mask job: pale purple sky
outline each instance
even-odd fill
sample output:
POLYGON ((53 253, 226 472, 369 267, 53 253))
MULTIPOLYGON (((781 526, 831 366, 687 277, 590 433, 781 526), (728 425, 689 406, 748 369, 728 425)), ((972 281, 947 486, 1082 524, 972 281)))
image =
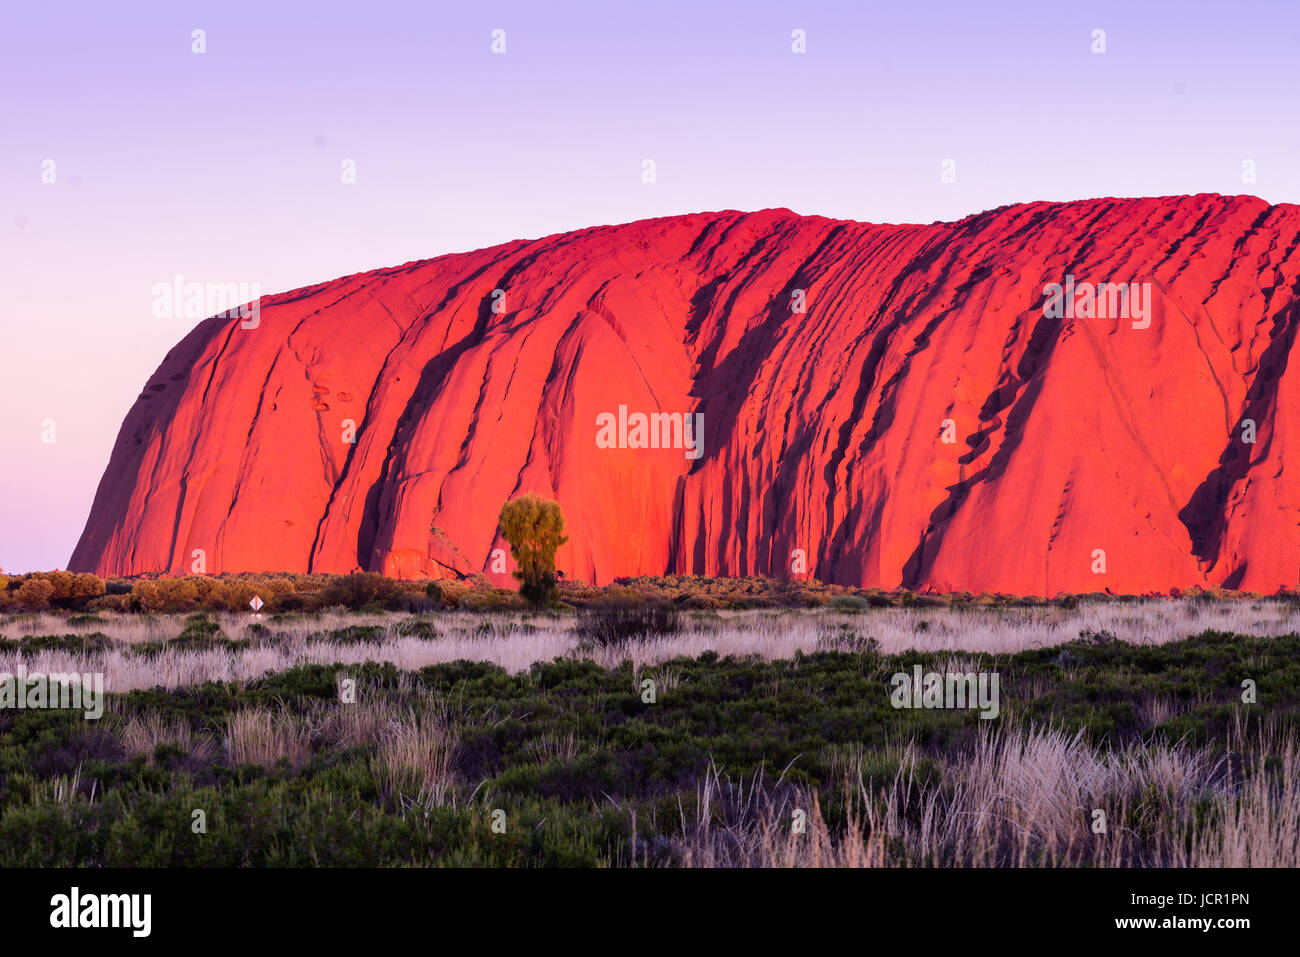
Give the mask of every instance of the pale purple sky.
POLYGON ((154 318, 152 287, 179 274, 192 281, 258 283, 266 294, 381 266, 586 226, 703 210, 789 207, 797 212, 877 222, 931 222, 1020 201, 1211 192, 1252 193, 1272 202, 1300 202, 1300 5, 1289 2, 855 2, 455 3, 399 2, 223 3, 5 4, 0 16, 0 385, 0 566, 11 572, 63 567, 76 541, 124 415, 162 357, 196 322, 154 318), (191 31, 206 30, 206 53, 192 53, 191 31), (1091 53, 1093 30, 1106 30, 1106 53, 1091 53), (494 29, 506 32, 506 54, 490 52, 494 29), (791 52, 794 29, 806 31, 807 53, 791 52), (343 160, 356 162, 356 183, 340 182, 343 160), (955 160, 957 182, 941 182, 943 160, 955 160), (656 161, 657 182, 641 182, 646 158, 656 161), (1254 159, 1257 182, 1242 183, 1244 159, 1254 159), (42 183, 44 161, 54 160, 54 183, 42 183))

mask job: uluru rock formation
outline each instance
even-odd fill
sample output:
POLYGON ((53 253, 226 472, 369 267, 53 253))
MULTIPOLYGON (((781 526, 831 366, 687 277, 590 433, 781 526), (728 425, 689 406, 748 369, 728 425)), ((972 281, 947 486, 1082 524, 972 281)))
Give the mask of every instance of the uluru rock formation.
POLYGON ((600 583, 631 574, 803 575, 844 584, 1041 594, 1075 591, 1147 592, 1209 584, 1265 591, 1296 584, 1300 565, 1300 373, 1289 368, 1300 314, 1300 208, 1243 197, 1204 196, 1022 204, 935 225, 873 225, 770 210, 687 215, 579 231, 373 271, 262 299, 256 324, 234 317, 205 320, 168 354, 126 418, 69 568, 111 574, 189 570, 200 548, 208 571, 378 571, 410 578, 492 572, 501 503, 528 490, 560 501, 569 526, 559 563, 570 577, 600 583), (1130 296, 1076 294, 1102 284, 1136 283, 1130 296))

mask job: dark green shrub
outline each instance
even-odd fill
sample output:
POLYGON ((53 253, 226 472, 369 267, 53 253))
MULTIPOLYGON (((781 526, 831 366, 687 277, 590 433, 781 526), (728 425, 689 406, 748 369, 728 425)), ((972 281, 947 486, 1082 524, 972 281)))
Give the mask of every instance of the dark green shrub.
POLYGON ((861 596, 848 594, 834 595, 824 606, 831 611, 854 613, 862 612, 872 608, 872 603, 866 598, 861 596))
POLYGON ((395 597, 399 589, 397 582, 377 573, 367 572, 355 572, 349 575, 333 577, 322 593, 322 599, 325 605, 341 605, 355 610, 373 602, 381 602, 395 597))
POLYGON ((575 632, 582 640, 600 647, 614 646, 635 638, 675 634, 682 630, 681 617, 677 608, 669 604, 655 601, 640 603, 625 602, 594 605, 579 609, 575 632))
POLYGON ((558 596, 558 578, 556 572, 556 554, 558 547, 568 540, 564 533, 564 520, 559 504, 530 493, 504 505, 499 516, 500 532, 508 542, 517 567, 513 574, 520 583, 520 594, 539 608, 556 600, 558 596))

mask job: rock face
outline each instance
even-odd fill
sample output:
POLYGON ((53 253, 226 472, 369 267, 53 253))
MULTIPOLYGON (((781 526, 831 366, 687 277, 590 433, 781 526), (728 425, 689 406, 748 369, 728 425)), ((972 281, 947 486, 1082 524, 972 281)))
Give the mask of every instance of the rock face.
POLYGON ((1300 575, 1300 368, 1290 369, 1300 314, 1300 206, 1270 206, 1253 197, 1205 196, 1014 205, 946 225, 868 225, 773 210, 690 215, 596 228, 359 274, 262 300, 259 320, 207 319, 170 352, 128 414, 69 568, 114 574, 191 571, 200 549, 208 571, 377 571, 409 578, 485 572, 504 585, 496 522, 503 501, 529 490, 560 501, 569 526, 559 565, 571 577, 597 583, 630 574, 807 575, 844 584, 1041 594, 1075 591, 1151 592, 1207 584, 1272 591, 1300 575), (1136 283, 1128 297, 1083 292, 1100 283, 1136 283))

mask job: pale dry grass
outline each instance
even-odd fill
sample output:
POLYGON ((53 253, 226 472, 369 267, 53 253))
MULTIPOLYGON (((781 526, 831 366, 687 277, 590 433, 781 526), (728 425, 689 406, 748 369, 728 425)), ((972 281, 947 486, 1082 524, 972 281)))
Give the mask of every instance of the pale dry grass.
POLYGON ((769 784, 761 770, 750 779, 731 780, 711 765, 698 787, 691 816, 679 803, 681 837, 676 843, 677 864, 684 867, 879 867, 888 865, 882 833, 867 834, 857 805, 850 808, 845 833, 833 834, 822 816, 819 795, 783 785, 784 773, 769 784), (795 829, 795 818, 801 818, 801 830, 795 829))
MULTIPOLYGON (((84 791, 80 764, 71 775, 59 775, 37 781, 31 792, 31 800, 33 805, 67 804, 75 800, 84 791)), ((89 800, 93 805, 97 783, 93 779, 89 800)))
POLYGON ((1207 751, 1159 742, 1138 743, 1117 751, 1096 751, 1084 742, 1082 733, 1069 735, 1056 729, 998 729, 983 729, 973 749, 957 761, 944 762, 944 780, 951 790, 918 787, 912 775, 913 764, 905 765, 883 803, 873 806, 872 816, 889 835, 899 835, 920 861, 942 866, 982 866, 1069 863, 1134 850, 1128 840, 1136 823, 1133 810, 1140 799, 1147 799, 1142 814, 1158 816, 1164 825, 1187 816, 1196 799, 1213 794, 1223 777, 1223 762, 1210 759, 1207 751), (1106 834, 1093 834, 1092 825, 1097 809, 1106 815, 1106 834))
MULTIPOLYGON (((172 744, 194 757, 204 761, 214 760, 218 750, 215 740, 206 735, 196 735, 186 723, 179 719, 168 720, 156 712, 124 714, 120 728, 120 739, 128 755, 145 757, 152 763, 155 752, 159 745, 172 744)), ((115 709, 121 705, 114 702, 115 709)))
MULTIPOLYGON (((15 639, 31 635, 104 633, 116 641, 131 644, 169 640, 178 636, 190 614, 127 614, 115 612, 102 612, 90 617, 101 619, 73 622, 74 616, 52 612, 0 616, 0 639, 15 639)), ((265 615, 240 612, 207 612, 208 617, 219 624, 223 633, 236 641, 254 637, 253 625, 260 625, 287 636, 301 635, 313 631, 331 631, 354 625, 392 625, 398 616, 387 614, 368 614, 340 609, 324 611, 312 617, 303 617, 283 626, 272 621, 265 615)))
POLYGON ((1234 733, 1236 748, 1249 750, 1258 758, 1262 753, 1271 754, 1277 762, 1274 776, 1255 775, 1234 787, 1230 795, 1216 804, 1212 825, 1196 835, 1192 852, 1185 861, 1174 861, 1175 866, 1194 867, 1248 867, 1293 868, 1300 866, 1300 743, 1292 736, 1283 737, 1268 728, 1256 731, 1252 739, 1238 726, 1234 733))
POLYGON ((523 750, 528 759, 540 765, 544 765, 556 761, 566 763, 573 761, 582 750, 576 734, 572 731, 561 737, 541 736, 528 742, 523 750))
POLYGON ((299 718, 286 710, 272 711, 263 707, 253 707, 232 713, 228 719, 226 745, 232 765, 252 764, 270 768, 286 759, 293 767, 306 763, 310 757, 310 728, 299 718))
POLYGON ((355 748, 373 744, 378 741, 381 733, 396 717, 395 707, 384 694, 372 694, 360 693, 354 703, 347 703, 336 700, 318 703, 316 713, 316 725, 323 740, 339 748, 355 748))
POLYGON ((696 817, 682 816, 678 853, 682 866, 913 866, 1300 867, 1300 745, 1294 737, 1237 728, 1232 745, 1254 770, 1243 780, 1235 780, 1223 758, 1212 758, 1208 750, 1157 741, 1139 743, 1117 751, 1096 751, 1079 736, 1045 728, 985 730, 969 753, 943 763, 943 788, 919 783, 914 773, 918 750, 910 743, 897 752, 904 766, 886 787, 861 778, 863 751, 841 750, 838 766, 846 778, 849 808, 847 825, 833 832, 825 826, 816 797, 773 786, 729 782, 714 773, 702 784, 696 817), (805 833, 792 831, 792 813, 798 806, 808 810, 805 833), (1096 809, 1105 812, 1105 831, 1094 829, 1096 809))
MULTIPOLYGON (((431 639, 399 633, 399 624, 409 616, 330 613, 277 623, 251 615, 227 613, 215 616, 225 636, 248 643, 232 650, 168 649, 146 659, 116 647, 93 653, 46 652, 24 660, 0 640, 0 670, 13 671, 21 661, 32 671, 104 672, 106 689, 118 692, 159 687, 170 689, 211 681, 243 683, 266 674, 308 664, 357 665, 368 661, 389 662, 404 672, 463 659, 490 662, 512 673, 525 672, 532 664, 566 656, 588 658, 609 669, 628 659, 640 671, 681 656, 696 658, 705 651, 780 661, 832 645, 846 634, 875 638, 884 654, 910 650, 951 652, 956 658, 1053 646, 1078 638, 1081 631, 1109 632, 1130 643, 1165 643, 1210 629, 1260 636, 1293 633, 1300 625, 1296 607, 1281 602, 1208 602, 1152 600, 1132 603, 1082 603, 1076 610, 1051 607, 957 610, 880 608, 859 614, 839 614, 816 610, 730 612, 686 619, 685 629, 677 634, 654 636, 612 648, 581 647, 571 618, 453 612, 424 618, 435 636, 431 639), (337 644, 320 638, 321 633, 367 623, 385 628, 380 643, 337 644), (255 623, 269 630, 269 635, 256 635, 250 629, 255 623)), ((185 616, 105 615, 105 622, 72 628, 58 615, 0 618, 0 637, 98 631, 127 644, 168 639, 180 633, 185 616)))
POLYGON ((426 805, 440 805, 446 803, 455 784, 454 758, 458 740, 457 729, 446 707, 431 697, 423 705, 389 717, 379 729, 377 754, 371 760, 372 773, 383 792, 396 799, 413 798, 426 805))

